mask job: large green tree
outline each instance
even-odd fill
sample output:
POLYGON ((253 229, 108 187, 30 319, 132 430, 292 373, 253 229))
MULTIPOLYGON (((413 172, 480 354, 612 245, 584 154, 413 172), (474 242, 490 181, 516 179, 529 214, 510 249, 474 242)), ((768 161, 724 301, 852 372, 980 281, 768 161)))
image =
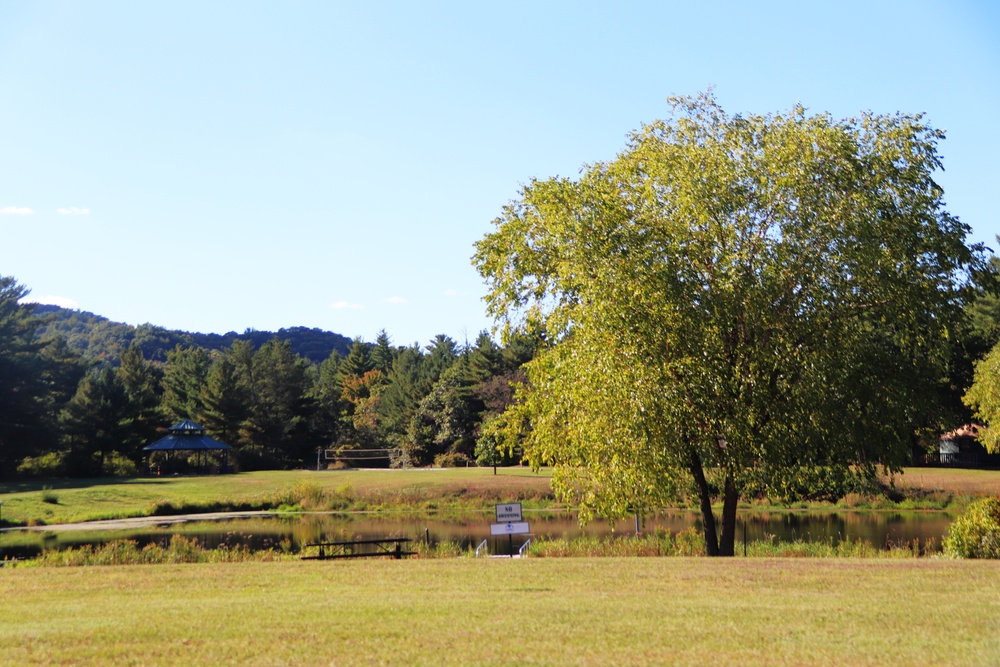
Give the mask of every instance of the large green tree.
POLYGON ((202 392, 207 383, 211 362, 206 349, 198 347, 184 347, 177 345, 173 350, 167 353, 167 362, 163 374, 163 406, 173 420, 198 420, 205 407, 202 402, 202 392))
MULTIPOLYGON (((197 419, 209 432, 228 444, 238 447, 243 443, 239 440, 242 427, 251 414, 251 394, 229 352, 229 350, 213 363, 208 372, 206 383, 200 393, 199 401, 202 407, 197 419)), ((234 345, 250 345, 242 341, 237 341, 234 345)))
POLYGON ((260 464, 276 462, 285 465, 296 465, 310 460, 312 453, 309 431, 309 421, 314 409, 314 400, 311 395, 313 380, 308 362, 292 352, 289 342, 271 339, 252 355, 249 366, 244 366, 244 381, 251 397, 249 416, 243 423, 244 436, 262 457, 260 464))
POLYGON ((496 229, 477 244, 474 262, 489 284, 488 309, 507 329, 543 326, 548 343, 526 367, 529 379, 515 412, 532 423, 525 454, 532 462, 555 464, 554 487, 588 514, 617 516, 661 505, 692 485, 697 489, 709 555, 733 555, 738 500, 749 484, 780 494, 797 470, 809 465, 873 474, 878 464, 895 470, 909 457, 909 442, 946 364, 946 335, 961 309, 965 274, 979 256, 964 243, 968 228, 943 209, 942 191, 931 176, 941 166, 936 144, 944 134, 926 125, 920 116, 870 114, 838 121, 825 114, 809 115, 801 106, 777 115, 727 115, 710 94, 671 100, 673 115, 634 132, 625 150, 613 161, 587 166, 579 179, 531 181, 496 221, 496 229), (723 501, 720 531, 711 507, 716 488, 723 501))
POLYGON ((964 397, 966 404, 973 409, 975 417, 985 422, 988 427, 980 432, 980 439, 985 447, 992 453, 1000 452, 1000 342, 984 358, 976 362, 973 383, 964 397))
POLYGON ((33 316, 33 304, 19 303, 30 291, 12 277, 0 276, 0 477, 11 475, 22 457, 39 454, 55 445, 55 415, 72 393, 74 384, 82 373, 75 357, 60 339, 39 341, 35 332, 46 322, 33 316))

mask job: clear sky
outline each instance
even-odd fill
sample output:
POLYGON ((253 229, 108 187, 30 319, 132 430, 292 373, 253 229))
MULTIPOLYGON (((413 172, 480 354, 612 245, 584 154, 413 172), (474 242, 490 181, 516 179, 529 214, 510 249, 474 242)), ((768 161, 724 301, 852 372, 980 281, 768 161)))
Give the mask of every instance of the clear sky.
POLYGON ((926 112, 929 123, 949 132, 942 148, 947 208, 974 228, 973 241, 991 241, 1000 230, 997 205, 1000 141, 1000 3, 988 1, 686 2, 478 2, 190 1, 148 2, 0 0, 0 275, 15 276, 39 301, 60 303, 125 322, 204 332, 308 326, 372 340, 383 327, 396 344, 426 343, 439 332, 463 342, 489 326, 481 299, 485 287, 470 263, 474 245, 522 184, 535 177, 575 176, 583 164, 615 157, 630 131, 667 113, 666 97, 714 88, 717 99, 729 113, 784 111, 796 103, 843 118, 860 112, 926 112))

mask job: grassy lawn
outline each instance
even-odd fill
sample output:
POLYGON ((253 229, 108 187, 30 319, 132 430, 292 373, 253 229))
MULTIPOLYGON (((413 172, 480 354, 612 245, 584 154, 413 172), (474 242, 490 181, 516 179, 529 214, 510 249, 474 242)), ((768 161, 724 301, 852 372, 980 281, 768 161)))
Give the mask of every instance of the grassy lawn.
POLYGON ((477 664, 678 665, 1000 665, 1000 562, 943 560, 714 559, 709 558, 352 561, 294 562, 80 568, 0 568, 0 665, 96 664, 219 665, 477 664))
POLYGON ((950 468, 906 468, 903 475, 895 477, 896 487, 904 489, 918 489, 928 492, 940 492, 972 496, 1000 496, 1000 471, 950 468))
POLYGON ((532 499, 544 503, 549 496, 549 472, 534 473, 526 467, 500 468, 494 477, 492 468, 312 471, 274 471, 195 477, 112 478, 81 480, 52 480, 41 482, 0 483, 3 520, 24 524, 32 521, 50 524, 151 515, 168 503, 176 507, 199 511, 270 507, 276 498, 315 488, 343 497, 354 509, 403 508, 486 507, 492 503, 523 499, 530 505, 532 499))

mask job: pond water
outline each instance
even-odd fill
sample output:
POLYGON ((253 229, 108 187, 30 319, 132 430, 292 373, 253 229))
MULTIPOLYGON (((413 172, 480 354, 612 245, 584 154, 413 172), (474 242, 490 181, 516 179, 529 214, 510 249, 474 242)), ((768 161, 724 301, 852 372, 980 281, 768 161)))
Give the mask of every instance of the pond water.
MULTIPOLYGON (((0 533, 0 558, 32 557, 44 549, 61 549, 124 539, 135 540, 141 545, 153 542, 166 542, 174 534, 196 539, 205 547, 248 545, 252 550, 278 547, 282 542, 293 551, 299 551, 306 543, 327 540, 405 537, 437 543, 446 541, 459 543, 463 548, 475 547, 485 539, 492 553, 506 553, 510 546, 516 549, 529 537, 579 537, 631 536, 635 534, 635 521, 630 519, 612 524, 606 521, 594 521, 581 528, 575 513, 525 510, 524 520, 530 524, 531 535, 507 537, 490 537, 490 525, 494 519, 493 513, 468 512, 455 516, 397 513, 315 513, 263 516, 233 520, 154 524, 143 528, 115 531, 9 531, 0 533)), ((881 548, 919 540, 922 546, 932 539, 938 549, 954 517, 946 512, 853 511, 828 512, 801 511, 754 511, 740 513, 736 541, 742 542, 745 530, 747 540, 816 541, 837 544, 843 541, 864 541, 881 548)), ((645 517, 640 528, 644 532, 664 531, 674 534, 692 527, 702 528, 699 514, 689 511, 673 511, 645 517)))

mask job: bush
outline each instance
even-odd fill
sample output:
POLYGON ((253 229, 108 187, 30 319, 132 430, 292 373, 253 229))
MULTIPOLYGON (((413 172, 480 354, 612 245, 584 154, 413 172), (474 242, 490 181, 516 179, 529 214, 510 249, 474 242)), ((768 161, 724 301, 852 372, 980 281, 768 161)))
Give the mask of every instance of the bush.
POLYGON ((471 459, 465 454, 457 452, 451 452, 453 453, 441 454, 435 457, 434 462, 434 466, 440 468, 449 468, 466 467, 471 463, 471 459))
POLYGON ((961 558, 1000 558, 1000 498, 986 498, 973 503, 952 524, 943 544, 945 553, 950 556, 961 558))
POLYGON ((17 474, 32 477, 62 477, 65 473, 65 462, 62 453, 56 452, 50 452, 37 457, 27 457, 17 466, 17 474))
POLYGON ((118 452, 113 451, 107 454, 104 459, 102 466, 102 475, 114 477, 133 477, 138 475, 138 468, 133 461, 118 452))

